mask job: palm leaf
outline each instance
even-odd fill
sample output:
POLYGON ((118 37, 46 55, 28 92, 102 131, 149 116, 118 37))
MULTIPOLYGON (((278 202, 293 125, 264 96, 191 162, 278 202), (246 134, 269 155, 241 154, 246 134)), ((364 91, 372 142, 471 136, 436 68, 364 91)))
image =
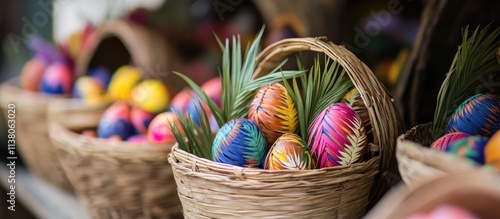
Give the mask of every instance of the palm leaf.
POLYGON ((469 28, 467 27, 462 31, 463 39, 462 43, 459 47, 449 70, 448 74, 443 83, 438 94, 436 108, 433 121, 433 140, 437 139, 445 133, 449 121, 454 111, 463 101, 477 93, 487 91, 490 85, 481 81, 485 77, 490 76, 500 71, 500 64, 497 62, 495 53, 500 45, 500 28, 497 28, 488 35, 490 25, 488 25, 480 31, 478 26, 469 37, 469 28))

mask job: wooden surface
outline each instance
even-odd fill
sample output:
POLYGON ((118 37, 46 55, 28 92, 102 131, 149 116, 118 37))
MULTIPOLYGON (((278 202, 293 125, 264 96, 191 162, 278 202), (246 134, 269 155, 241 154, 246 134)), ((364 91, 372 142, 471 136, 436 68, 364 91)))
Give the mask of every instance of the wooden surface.
MULTIPOLYGON (((77 199, 74 194, 68 192, 60 189, 32 175, 23 167, 18 165, 16 168, 16 202, 20 202, 34 215, 38 218, 63 219, 90 219, 90 216, 85 208, 77 199)), ((0 171, 0 183, 4 189, 7 189, 10 185, 7 180, 9 174, 5 164, 2 161, 0 171)))

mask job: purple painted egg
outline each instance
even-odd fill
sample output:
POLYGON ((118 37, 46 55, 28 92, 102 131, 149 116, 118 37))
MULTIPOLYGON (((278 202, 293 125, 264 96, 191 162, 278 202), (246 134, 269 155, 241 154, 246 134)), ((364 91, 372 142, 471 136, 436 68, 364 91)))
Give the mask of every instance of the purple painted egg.
POLYGON ((366 132, 368 136, 372 131, 370 119, 368 112, 368 110, 365 105, 364 101, 363 101, 357 88, 353 88, 352 90, 348 92, 345 96, 341 98, 340 102, 344 103, 350 107, 357 113, 361 120, 365 128, 366 132))
POLYGON ((317 168, 340 166, 347 166, 362 161, 367 151, 367 137, 360 117, 348 106, 342 103, 335 103, 324 110, 316 117, 309 128, 310 134, 308 144, 311 148, 312 153, 315 157, 317 161, 317 168))
POLYGON ((123 102, 116 102, 107 109, 101 118, 98 128, 97 133, 99 138, 108 138, 112 136, 117 136, 122 139, 126 139, 129 137, 132 125, 130 119, 130 108, 127 103, 123 102))
POLYGON ((138 145, 142 144, 146 144, 147 143, 147 139, 145 135, 133 135, 135 136, 130 136, 126 141, 132 144, 138 145))
POLYGON ((148 142, 154 144, 158 144, 175 143, 176 139, 171 129, 170 124, 175 123, 180 128, 180 124, 176 116, 173 112, 165 112, 160 114, 159 114, 154 118, 150 124, 148 129, 147 138, 148 142))
POLYGON ((147 134, 148 129, 149 125, 155 116, 155 114, 150 113, 141 109, 137 107, 133 107, 131 111, 130 117, 132 124, 137 132, 141 134, 147 134))
POLYGON ((191 96, 194 95, 194 91, 190 89, 185 89, 177 94, 172 100, 170 106, 170 110, 174 112, 181 113, 182 113, 186 112, 188 104, 191 102, 191 96))
POLYGON ((438 139, 433 143, 431 144, 430 148, 436 150, 441 151, 445 151, 447 147, 447 146, 452 144, 456 141, 470 136, 470 135, 465 133, 459 132, 453 132, 455 133, 450 133, 443 136, 438 139))
POLYGON ((309 149, 306 144, 301 137, 295 134, 288 133, 278 138, 269 151, 265 160, 264 169, 275 170, 296 170, 315 169, 315 162, 309 149))
POLYGON ((269 148, 281 135, 288 133, 294 133, 298 127, 298 114, 294 103, 284 86, 278 83, 274 83, 263 87, 258 91, 249 108, 248 119, 254 122, 262 131, 266 139, 267 144, 269 148))
POLYGON ((72 90, 73 76, 72 72, 68 67, 63 64, 56 63, 47 67, 43 75, 40 86, 40 90, 45 93, 52 94, 70 94, 72 90))
POLYGON ((92 78, 98 81, 104 89, 108 89, 107 88, 111 80, 112 74, 110 70, 104 67, 95 67, 90 69, 87 75, 92 78))

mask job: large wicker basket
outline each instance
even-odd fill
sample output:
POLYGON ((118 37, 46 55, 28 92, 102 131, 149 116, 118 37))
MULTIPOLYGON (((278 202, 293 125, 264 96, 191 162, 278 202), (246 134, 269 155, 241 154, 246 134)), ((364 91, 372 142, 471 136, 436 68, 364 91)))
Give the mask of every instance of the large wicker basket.
POLYGON ((468 210, 475 214, 480 218, 487 219, 493 219, 500 218, 500 212, 497 207, 500 206, 500 188, 498 184, 500 177, 499 175, 488 171, 469 170, 438 177, 416 187, 409 188, 404 184, 397 187, 391 192, 374 208, 364 217, 368 219, 391 218, 405 218, 416 213, 427 213, 439 206, 445 204, 450 204, 458 206, 468 210))
POLYGON ((432 124, 428 123, 422 125, 418 125, 399 137, 397 141, 397 150, 396 155, 401 176, 403 180, 407 185, 412 186, 441 176, 446 174, 459 172, 472 169, 476 169, 479 168, 463 160, 440 151, 432 150, 428 147, 432 142, 431 136, 432 124))
POLYGON ((214 162, 194 156, 174 146, 169 157, 173 170, 183 208, 185 218, 234 218, 238 217, 255 218, 275 217, 280 218, 359 218, 364 215, 370 200, 376 200, 378 195, 383 194, 388 188, 387 181, 377 173, 397 175, 394 155, 393 156, 396 137, 399 132, 397 114, 389 95, 367 66, 346 49, 329 42, 324 38, 298 38, 282 40, 266 48, 257 57, 258 68, 254 74, 254 79, 267 74, 288 55, 295 52, 308 51, 323 53, 332 59, 337 60, 344 68, 359 91, 368 109, 373 127, 374 141, 370 148, 378 154, 365 162, 355 164, 351 166, 298 171, 273 171, 238 167, 214 162))

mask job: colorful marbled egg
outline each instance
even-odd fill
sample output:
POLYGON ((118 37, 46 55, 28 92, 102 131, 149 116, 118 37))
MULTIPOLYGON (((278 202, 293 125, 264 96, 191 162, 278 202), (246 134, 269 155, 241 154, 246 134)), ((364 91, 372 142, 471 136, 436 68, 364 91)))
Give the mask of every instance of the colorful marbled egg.
POLYGON ((298 114, 294 103, 284 86, 278 83, 274 83, 263 87, 258 91, 249 108, 248 119, 254 122, 262 131, 266 139, 267 144, 269 148, 281 135, 288 133, 294 133, 298 127, 298 114))
POLYGON ((225 124, 216 134, 212 147, 212 160, 216 162, 224 163, 242 167, 260 167, 264 162, 266 154, 266 144, 264 136, 258 126, 248 119, 241 118, 232 120, 225 124))
POLYGON ((221 107, 221 103, 222 89, 221 81, 220 77, 216 77, 209 80, 202 85, 201 88, 207 95, 209 97, 216 103, 218 107, 221 107))
POLYGON ((138 145, 141 144, 145 144, 147 143, 147 139, 145 135, 134 135, 132 136, 128 137, 126 141, 132 144, 138 145))
POLYGON ((39 91, 41 82, 45 69, 45 67, 42 62, 34 58, 25 63, 21 71, 20 81, 21 85, 24 89, 32 91, 37 92, 39 91))
POLYGON ((101 118, 101 120, 98 127, 97 132, 99 138, 108 138, 112 136, 118 136, 123 140, 129 138, 130 132, 132 125, 130 121, 130 108, 127 103, 123 102, 116 102, 107 109, 101 118))
POLYGON ((80 98, 85 100, 85 99, 98 97, 104 95, 105 91, 104 87, 98 81, 93 78, 87 76, 83 76, 78 78, 75 82, 74 88, 73 91, 73 96, 76 98, 80 98))
POLYGON ((139 83, 132 91, 131 100, 134 105, 148 112, 153 113, 159 113, 167 110, 168 105, 170 101, 170 95, 167 89, 163 83, 158 80, 152 79, 148 79, 139 83))
POLYGON ((370 134, 372 130, 371 131, 372 128, 368 111, 362 98, 361 97, 359 92, 357 88, 353 88, 352 90, 348 92, 345 96, 341 98, 340 102, 344 103, 350 107, 357 113, 361 120, 365 128, 365 130, 368 136, 370 134))
POLYGON ((494 166, 497 170, 500 170, 500 131, 497 131, 490 139, 486 145, 485 150, 485 163, 488 165, 494 166))
POLYGON ((448 146, 452 144, 458 140, 471 136, 471 135, 465 133, 459 132, 452 132, 454 133, 449 133, 439 138, 434 142, 431 144, 430 148, 436 150, 441 151, 445 151, 448 146))
POLYGON ((338 166, 347 166, 357 162, 362 161, 367 150, 367 137, 360 117, 348 106, 342 103, 335 103, 324 110, 318 115, 309 127, 310 133, 308 144, 312 152, 316 159, 318 168, 338 166))
POLYGON ((122 66, 114 73, 108 86, 108 92, 110 96, 116 100, 120 100, 129 101, 130 97, 132 91, 141 78, 142 74, 140 70, 136 68, 129 66, 122 66))
POLYGON ((71 71, 68 67, 63 64, 55 63, 47 67, 43 75, 40 86, 40 90, 45 93, 52 94, 70 94, 72 90, 73 80, 73 75, 71 71))
POLYGON ((179 128, 180 126, 179 122, 176 116, 173 112, 163 112, 165 113, 158 114, 151 122, 148 129, 147 138, 148 142, 154 144, 158 144, 175 143, 176 141, 175 137, 171 130, 170 124, 175 123, 179 128))
POLYGON ((136 131, 140 134, 147 134, 149 125, 156 115, 140 109, 142 108, 134 107, 133 107, 131 111, 130 118, 133 126, 136 131))
POLYGON ((264 169, 275 170, 300 170, 311 169, 315 168, 315 162, 309 149, 306 144, 301 137, 295 134, 289 133, 278 138, 269 151, 265 160, 264 169))
POLYGON ((176 94, 178 95, 175 95, 170 104, 170 110, 174 112, 181 113, 186 112, 187 107, 191 100, 191 96, 194 95, 194 91, 190 89, 186 89, 176 94))
POLYGON ((500 97, 492 94, 478 94, 463 102, 456 110, 450 120, 447 129, 447 133, 456 132, 463 132, 472 135, 478 135, 490 137, 498 130, 500 129, 500 97))
POLYGON ((485 147, 488 141, 488 138, 483 136, 470 136, 465 138, 464 138, 453 143, 446 148, 446 152, 454 155, 460 157, 473 161, 479 164, 485 164, 485 147))
POLYGON ((107 89, 109 84, 111 80, 112 74, 110 70, 104 67, 94 67, 89 70, 87 76, 88 76, 98 81, 104 89, 107 89))

